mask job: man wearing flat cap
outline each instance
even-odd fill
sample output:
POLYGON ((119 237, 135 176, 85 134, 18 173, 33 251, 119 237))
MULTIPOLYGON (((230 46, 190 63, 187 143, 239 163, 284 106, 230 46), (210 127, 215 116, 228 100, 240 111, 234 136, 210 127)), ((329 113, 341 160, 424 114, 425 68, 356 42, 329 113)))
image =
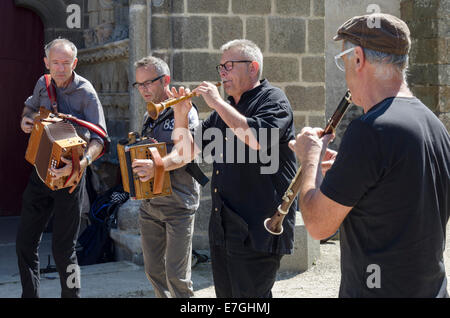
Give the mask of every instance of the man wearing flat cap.
POLYGON ((433 113, 409 91, 405 75, 408 64, 408 54, 411 44, 409 29, 403 21, 387 13, 354 17, 338 28, 334 41, 342 41, 342 52, 336 56, 336 64, 343 71, 354 103, 364 109, 364 114, 350 123, 343 137, 337 154, 326 148, 334 136, 329 134, 319 139, 321 128, 305 127, 290 145, 297 155, 302 165, 300 205, 306 228, 315 239, 323 239, 334 233, 341 226, 341 278, 339 297, 448 297, 446 276, 443 258, 446 236, 446 227, 450 212, 450 137, 445 127, 433 113), (322 160, 334 159, 334 163, 324 176, 320 169, 322 160))

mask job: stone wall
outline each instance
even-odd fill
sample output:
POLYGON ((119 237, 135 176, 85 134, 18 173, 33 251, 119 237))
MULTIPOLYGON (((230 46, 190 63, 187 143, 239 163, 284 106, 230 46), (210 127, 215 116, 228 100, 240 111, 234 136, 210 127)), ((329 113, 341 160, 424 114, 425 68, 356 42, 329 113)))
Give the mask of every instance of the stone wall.
POLYGON ((450 20, 450 1, 442 0, 401 0, 401 17, 408 25, 411 31, 412 43, 412 48, 410 54, 410 67, 408 77, 408 81, 414 94, 426 104, 441 120, 450 131, 450 34, 449 30, 450 20))
MULTIPOLYGON (((337 42, 332 39, 336 33, 337 29, 346 21, 354 16, 363 15, 373 13, 373 8, 378 8, 380 12, 387 13, 400 17, 400 8, 399 1, 385 0, 379 0, 375 1, 371 0, 325 0, 325 56, 326 64, 325 68, 326 78, 326 118, 330 117, 336 108, 339 102, 344 95, 347 88, 344 72, 338 69, 335 63, 334 56, 342 50, 342 41, 337 42), (372 6, 376 3, 376 7, 372 6)), ((330 148, 338 149, 341 138, 351 120, 363 113, 361 107, 352 106, 348 111, 337 130, 337 136, 330 148)))
MULTIPOLYGON (((230 40, 238 38, 245 38, 254 41, 262 50, 264 57, 263 77, 284 90, 289 98, 294 110, 297 129, 307 124, 315 125, 324 124, 325 81, 324 35, 324 0, 190 0, 188 1, 164 1, 162 7, 152 7, 151 32, 151 43, 152 53, 165 59, 173 69, 173 84, 195 87, 202 81, 216 81, 220 79, 215 69, 220 59, 220 46, 230 40)), ((210 110, 201 98, 194 98, 204 118, 210 110)))
POLYGON ((116 148, 117 141, 125 136, 129 130, 129 81, 128 74, 129 70, 128 5, 128 0, 88 0, 83 8, 83 42, 78 52, 78 65, 76 71, 91 82, 99 95, 105 114, 108 131, 112 141, 109 153, 100 159, 101 163, 91 166, 99 174, 104 184, 103 189, 116 183, 118 172, 117 166, 118 162, 116 148))
POLYGON ((21 7, 29 9, 38 14, 42 21, 44 26, 44 34, 45 44, 58 37, 62 37, 70 39, 78 48, 83 47, 83 34, 82 29, 84 20, 80 17, 81 28, 69 28, 68 21, 72 12, 67 10, 69 5, 77 5, 80 9, 80 11, 84 10, 84 0, 38 0, 40 1, 32 0, 14 0, 14 2, 17 7, 21 7))

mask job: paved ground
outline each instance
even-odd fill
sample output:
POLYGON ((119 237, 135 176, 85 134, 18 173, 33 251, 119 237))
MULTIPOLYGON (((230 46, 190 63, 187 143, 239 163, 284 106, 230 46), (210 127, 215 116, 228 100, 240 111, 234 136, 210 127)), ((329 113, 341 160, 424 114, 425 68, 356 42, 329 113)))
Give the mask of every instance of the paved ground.
MULTIPOLYGON (((339 255, 339 241, 331 241, 321 245, 321 256, 317 263, 308 270, 302 273, 279 273, 273 289, 273 297, 278 298, 337 298, 340 278, 339 255)), ((112 297, 133 298, 154 297, 154 292, 146 278, 142 267, 128 262, 115 262, 110 263, 85 266, 81 268, 81 276, 82 298, 108 298, 112 297)), ((20 297, 21 291, 20 280, 17 269, 14 243, 15 223, 14 219, 2 218, 0 232, 0 298, 15 298, 20 297)), ((198 298, 215 298, 210 262, 197 264, 193 270, 193 279, 195 294, 198 298)), ((60 290, 58 276, 55 272, 42 275, 41 284, 41 297, 48 298, 54 298, 59 297, 60 290)), ((51 234, 44 234, 40 250, 41 260, 41 267, 46 267, 47 259, 50 254, 51 234)), ((444 254, 447 273, 450 273, 450 253, 448 247, 444 254)), ((450 223, 447 229, 447 247, 450 242, 450 223)), ((52 257, 50 264, 54 264, 52 257)), ((208 251, 199 251, 204 254, 208 251)))

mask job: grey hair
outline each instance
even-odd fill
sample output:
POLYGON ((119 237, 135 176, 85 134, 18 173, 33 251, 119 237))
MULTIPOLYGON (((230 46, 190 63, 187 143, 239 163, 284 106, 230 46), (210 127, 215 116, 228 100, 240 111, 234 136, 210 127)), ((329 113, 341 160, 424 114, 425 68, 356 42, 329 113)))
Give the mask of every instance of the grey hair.
POLYGON ((262 74, 263 68, 263 55, 259 47, 253 42, 249 40, 245 39, 237 39, 228 42, 221 46, 220 50, 223 54, 223 52, 233 48, 237 48, 242 54, 244 58, 254 61, 258 62, 259 66, 258 77, 259 79, 262 74))
POLYGON ((50 50, 52 48, 56 46, 57 45, 65 45, 69 47, 72 51, 73 53, 73 59, 74 61, 77 56, 77 49, 75 45, 70 41, 64 38, 57 38, 46 44, 44 48, 46 57, 49 58, 50 50))
MULTIPOLYGON (((377 76, 381 76, 381 73, 383 73, 385 77, 390 72, 384 72, 387 70, 382 66, 387 65, 392 65, 397 72, 401 74, 405 83, 406 83, 407 79, 407 72, 409 64, 409 58, 408 54, 403 55, 399 55, 387 53, 365 48, 363 48, 364 54, 369 63, 373 64, 377 64, 381 66, 381 67, 377 73, 377 76)), ((344 41, 344 50, 352 48, 359 46, 349 41, 344 41)), ((354 51, 350 53, 354 56, 354 51)))
POLYGON ((169 75, 170 77, 170 71, 169 67, 165 61, 159 58, 152 56, 148 56, 141 59, 134 63, 134 65, 136 69, 142 67, 153 66, 158 76, 163 75, 169 75))

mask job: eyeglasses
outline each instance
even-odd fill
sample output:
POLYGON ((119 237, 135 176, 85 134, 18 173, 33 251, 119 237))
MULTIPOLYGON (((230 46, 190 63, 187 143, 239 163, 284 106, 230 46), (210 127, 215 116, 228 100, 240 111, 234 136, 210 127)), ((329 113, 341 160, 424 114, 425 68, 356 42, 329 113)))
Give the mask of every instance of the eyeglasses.
POLYGON ((344 72, 345 72, 345 64, 343 59, 342 58, 344 55, 349 53, 355 49, 354 47, 349 49, 348 49, 342 52, 335 56, 335 62, 338 68, 339 69, 344 72))
POLYGON ((151 85, 151 84, 165 76, 165 74, 163 74, 154 79, 148 80, 142 83, 140 83, 136 82, 132 84, 133 87, 139 89, 143 89, 145 87, 147 90, 151 85))
POLYGON ((228 72, 232 70, 234 65, 234 63, 250 63, 253 61, 247 60, 233 60, 231 61, 227 61, 223 64, 218 64, 216 67, 216 69, 219 74, 224 70, 228 72))

